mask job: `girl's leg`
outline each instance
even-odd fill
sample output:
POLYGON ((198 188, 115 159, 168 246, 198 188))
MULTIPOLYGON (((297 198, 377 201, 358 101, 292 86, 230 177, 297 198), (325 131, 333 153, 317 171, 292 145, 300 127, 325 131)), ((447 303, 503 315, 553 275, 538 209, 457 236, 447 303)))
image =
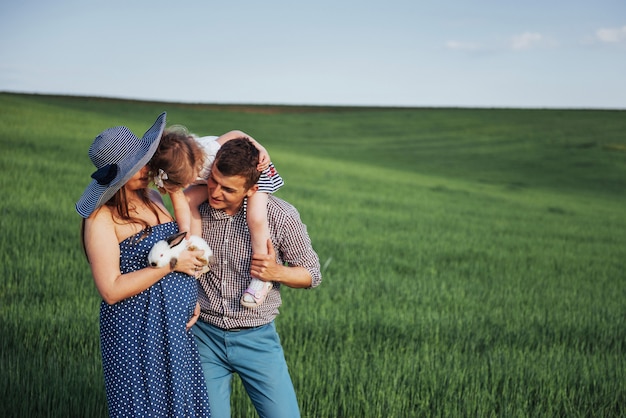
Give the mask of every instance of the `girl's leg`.
MULTIPOLYGON (((256 192, 248 199, 247 208, 247 221, 250 232, 253 253, 258 254, 267 254, 267 241, 270 237, 269 226, 267 216, 267 210, 268 194, 263 192, 256 192)), ((242 306, 254 308, 262 304, 273 285, 271 282, 266 282, 262 281, 257 278, 253 278, 241 299, 242 306)))
POLYGON ((267 216, 267 212, 268 194, 263 192, 256 192, 248 199, 247 208, 247 221, 250 232, 252 244, 252 251, 256 254, 267 254, 267 240, 270 239, 270 234, 267 216))

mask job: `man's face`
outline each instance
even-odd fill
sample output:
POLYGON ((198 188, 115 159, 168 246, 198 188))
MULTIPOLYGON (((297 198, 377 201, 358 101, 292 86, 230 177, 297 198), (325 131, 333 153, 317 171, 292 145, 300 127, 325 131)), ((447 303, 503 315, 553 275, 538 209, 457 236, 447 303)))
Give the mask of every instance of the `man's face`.
POLYGON ((258 186, 256 185, 249 189, 245 189, 245 178, 242 176, 223 176, 214 163, 210 175, 207 181, 209 201, 210 206, 215 209, 223 210, 231 216, 237 213, 241 206, 245 197, 249 197, 256 192, 258 186))

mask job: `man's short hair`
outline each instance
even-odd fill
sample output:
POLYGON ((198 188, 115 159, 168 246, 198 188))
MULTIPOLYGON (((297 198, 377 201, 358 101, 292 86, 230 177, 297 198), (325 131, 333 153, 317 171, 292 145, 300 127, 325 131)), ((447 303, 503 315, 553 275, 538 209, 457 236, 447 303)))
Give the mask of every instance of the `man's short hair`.
POLYGON ((214 163, 221 174, 227 176, 241 176, 246 179, 245 186, 248 189, 255 185, 258 181, 261 173, 258 171, 257 166, 259 162, 259 151, 248 138, 243 137, 230 140, 221 146, 215 157, 214 163))

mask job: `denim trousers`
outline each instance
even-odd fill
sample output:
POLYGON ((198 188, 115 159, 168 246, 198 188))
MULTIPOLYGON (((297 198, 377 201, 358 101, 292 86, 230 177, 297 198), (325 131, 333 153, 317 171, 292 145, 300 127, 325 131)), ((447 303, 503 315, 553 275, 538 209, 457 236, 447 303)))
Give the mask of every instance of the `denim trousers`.
POLYGON ((230 418, 230 400, 232 379, 234 372, 239 375, 246 391, 261 418, 299 418, 300 414, 295 392, 289 373, 280 341, 274 322, 258 327, 236 331, 227 331, 198 320, 193 328, 208 391, 212 418, 230 418))

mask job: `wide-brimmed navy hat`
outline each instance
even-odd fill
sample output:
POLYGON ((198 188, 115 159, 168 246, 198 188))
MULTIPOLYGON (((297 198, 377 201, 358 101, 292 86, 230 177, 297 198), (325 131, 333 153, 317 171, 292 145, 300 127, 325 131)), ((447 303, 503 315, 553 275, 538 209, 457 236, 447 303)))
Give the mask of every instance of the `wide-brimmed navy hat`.
POLYGON ((97 136, 89 149, 89 157, 97 170, 92 175, 93 180, 88 186, 76 204, 76 210, 83 218, 87 218, 98 208, 104 204, 134 175, 149 162, 158 147, 166 122, 166 112, 163 112, 141 139, 136 136, 125 126, 113 127, 104 131, 97 136))

